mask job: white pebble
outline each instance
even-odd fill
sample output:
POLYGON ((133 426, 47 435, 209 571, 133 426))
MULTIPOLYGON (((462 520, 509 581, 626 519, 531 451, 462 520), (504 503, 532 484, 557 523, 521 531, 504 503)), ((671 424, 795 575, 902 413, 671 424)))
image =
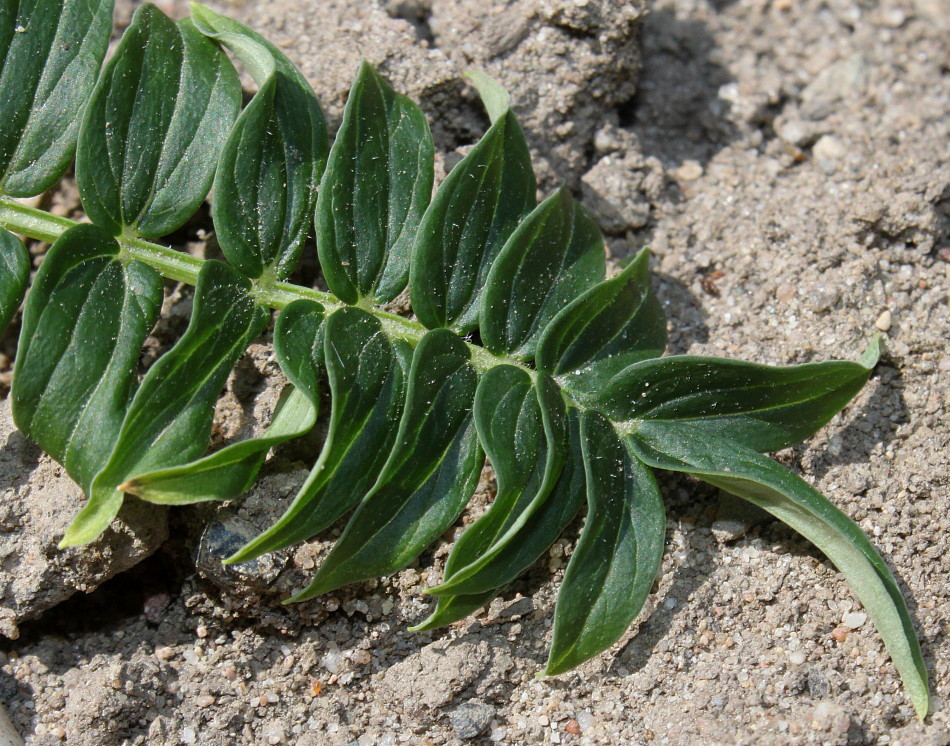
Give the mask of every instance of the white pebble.
POLYGON ((195 744, 197 741, 196 732, 194 728, 188 727, 184 727, 181 733, 181 742, 184 744, 195 744))
POLYGON ((875 321, 875 326, 881 331, 889 331, 892 325, 892 313, 888 310, 883 311, 875 321))
POLYGON ((322 661, 324 668, 331 673, 338 674, 342 669, 342 655, 339 649, 330 648, 323 657, 322 661))
POLYGON ((800 651, 795 651, 790 653, 788 657, 790 662, 794 665, 800 665, 805 662, 806 657, 804 653, 800 651))
POLYGON ((867 621, 867 614, 863 612, 850 612, 843 615, 842 620, 842 624, 852 629, 856 629, 862 626, 867 621))

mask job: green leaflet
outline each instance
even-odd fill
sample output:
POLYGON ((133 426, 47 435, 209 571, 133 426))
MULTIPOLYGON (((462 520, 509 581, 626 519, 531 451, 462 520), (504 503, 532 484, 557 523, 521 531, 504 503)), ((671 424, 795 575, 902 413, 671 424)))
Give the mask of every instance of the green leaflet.
POLYGON ((928 677, 910 615, 897 584, 885 563, 856 524, 807 483, 778 463, 749 449, 688 423, 670 422, 642 422, 627 441, 639 458, 655 468, 685 472, 758 505, 795 530, 815 545, 844 575, 877 627, 909 693, 918 716, 923 720, 929 707, 928 677))
POLYGON ((640 611, 660 567, 664 546, 666 522, 662 498, 652 472, 622 444, 611 424, 599 414, 588 410, 581 417, 581 432, 586 470, 589 511, 581 536, 568 565, 557 600, 551 649, 544 675, 554 675, 565 672, 605 650, 620 638, 640 611))
POLYGON ((531 517, 548 498, 560 474, 564 461, 567 436, 566 411, 559 390, 550 378, 539 376, 536 388, 527 372, 512 366, 499 365, 487 371, 479 382, 474 405, 475 422, 480 441, 495 471, 499 488, 489 510, 469 527, 457 542, 447 561, 443 583, 428 591, 437 595, 486 592, 492 588, 467 587, 465 581, 475 575, 499 555, 531 517))
POLYGON ((365 298, 378 303, 389 302, 405 289, 409 278, 409 254, 422 216, 430 201, 433 179, 433 142, 425 116, 416 105, 404 96, 397 94, 365 59, 349 95, 342 124, 336 136, 322 182, 316 209, 316 226, 318 253, 328 286, 335 295, 346 303, 356 303, 365 298))
POLYGON ((483 344, 495 354, 510 354, 524 360, 532 360, 541 333, 558 312, 582 293, 603 280, 605 272, 605 249, 602 236, 596 224, 565 187, 561 187, 534 209, 514 231, 493 264, 486 279, 479 328, 483 344))
POLYGON ((665 320, 662 309, 649 287, 649 252, 643 249, 620 274, 589 289, 560 311, 543 332, 536 353, 536 364, 539 369, 558 377, 563 386, 573 392, 583 394, 597 391, 610 377, 630 364, 662 354, 666 338, 665 320))
POLYGON ((318 181, 326 163, 327 133, 322 111, 312 88, 282 52, 250 29, 203 6, 191 6, 197 30, 228 47, 251 73, 260 89, 237 120, 222 151, 215 176, 214 224, 218 241, 228 260, 248 277, 256 278, 267 272, 279 279, 288 276, 296 264, 310 229, 318 181))
POLYGON ((235 118, 240 99, 240 88, 235 70, 223 52, 197 31, 189 19, 174 23, 151 4, 138 8, 116 51, 99 78, 84 115, 77 150, 76 175, 83 206, 93 222, 115 234, 161 237, 182 225, 198 208, 209 190, 218 154, 235 118))
POLYGON ((303 486, 286 512, 275 524, 228 559, 229 563, 249 561, 267 552, 277 550, 305 540, 326 528, 358 503, 374 484, 395 442, 404 401, 406 368, 412 353, 404 343, 394 344, 383 332, 379 321, 361 309, 344 308, 329 317, 323 339, 325 363, 332 397, 332 409, 327 436, 320 455, 303 486))
POLYGON ((119 486, 119 490, 149 502, 167 505, 184 505, 213 500, 229 500, 239 496, 251 487, 270 449, 292 438, 298 437, 311 430, 316 420, 316 406, 303 391, 289 387, 283 392, 270 425, 262 435, 232 444, 208 456, 181 466, 151 471, 135 476, 119 486))
POLYGON ((15 424, 66 468, 67 473, 87 492, 94 476, 109 458, 137 383, 137 368, 142 344, 157 319, 163 297, 161 276, 152 268, 139 262, 121 263, 119 245, 106 231, 91 225, 77 225, 66 232, 51 246, 38 272, 25 305, 11 397, 15 424))
POLYGON ((18 197, 40 194, 54 184, 70 164, 75 148, 81 111, 94 84, 106 51, 110 34, 114 0, 4 0, 0 5, 0 57, 3 61, 0 77, 0 100, 3 104, 3 116, 0 120, 0 193, 18 197))
POLYGON ((783 367, 767 366, 743 361, 704 357, 676 356, 643 361, 624 370, 609 381, 592 399, 594 405, 616 421, 631 420, 623 429, 635 429, 639 420, 653 420, 687 422, 694 428, 717 434, 760 452, 775 451, 801 442, 827 423, 866 383, 880 355, 880 338, 876 337, 859 362, 835 361, 783 367))
POLYGON ((405 405, 394 447, 376 483, 352 516, 344 532, 308 588, 290 600, 302 600, 354 582, 394 572, 408 564, 456 520, 476 488, 484 458, 477 439, 470 408, 477 382, 466 345, 449 330, 434 330, 418 343, 411 362, 405 405))
POLYGON ((410 288, 413 308, 419 320, 428 328, 450 327, 464 333, 473 329, 477 324, 484 282, 492 263, 521 219, 535 204, 536 184, 524 135, 508 105, 503 89, 485 76, 473 73, 469 76, 478 89, 492 119, 492 125, 476 146, 451 171, 439 188, 421 221, 411 257, 410 288))
POLYGON ((119 486, 120 490, 151 502, 166 504, 187 504, 209 500, 225 500, 235 498, 250 488, 271 448, 290 439, 307 434, 315 424, 319 403, 318 367, 313 362, 312 345, 322 324, 324 312, 319 304, 306 301, 300 301, 280 314, 274 333, 275 357, 291 384, 284 390, 269 427, 261 436, 235 443, 199 460, 179 466, 140 474, 119 486))
POLYGON ((567 438, 569 452, 549 497, 541 503, 517 529, 509 532, 508 539, 494 556, 456 588, 443 594, 439 587, 427 591, 439 594, 437 607, 429 618, 411 630, 422 630, 442 627, 466 616, 490 601, 500 588, 518 577, 543 555, 575 517, 585 497, 585 474, 579 426, 578 409, 567 409, 567 438))
POLYGON ((87 504, 69 526, 61 545, 70 546, 88 543, 107 527, 121 506, 123 494, 119 486, 140 474, 189 462, 206 450, 209 440, 215 403, 233 366, 252 340, 261 332, 269 314, 250 299, 250 282, 222 263, 209 260, 203 267, 197 284, 191 321, 183 337, 149 369, 127 411, 116 444, 106 465, 93 479, 87 504))
POLYGON ((0 336, 5 331, 11 319, 19 307, 23 299, 30 274, 31 262, 29 253, 21 240, 7 231, 0 229, 0 336))

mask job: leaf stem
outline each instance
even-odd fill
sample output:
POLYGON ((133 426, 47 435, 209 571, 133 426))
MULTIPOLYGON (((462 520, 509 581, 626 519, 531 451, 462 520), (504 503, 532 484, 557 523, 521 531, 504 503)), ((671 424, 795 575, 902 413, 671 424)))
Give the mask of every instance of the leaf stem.
MULTIPOLYGON (((194 285, 205 260, 181 252, 134 236, 120 236, 118 239, 126 256, 151 266, 168 279, 194 285)), ((10 197, 0 196, 0 226, 14 233, 52 243, 64 232, 79 223, 73 220, 30 207, 10 197)), ((254 297, 261 304, 280 310, 297 299, 308 299, 318 302, 330 312, 346 305, 330 293, 268 278, 262 278, 255 283, 254 297)), ((422 324, 374 306, 366 309, 378 318, 388 336, 406 340, 415 345, 428 331, 422 324)), ((534 378, 536 374, 534 370, 511 358, 497 356, 481 346, 466 342, 470 350, 473 364, 477 370, 483 371, 500 364, 514 365, 525 370, 534 378)))

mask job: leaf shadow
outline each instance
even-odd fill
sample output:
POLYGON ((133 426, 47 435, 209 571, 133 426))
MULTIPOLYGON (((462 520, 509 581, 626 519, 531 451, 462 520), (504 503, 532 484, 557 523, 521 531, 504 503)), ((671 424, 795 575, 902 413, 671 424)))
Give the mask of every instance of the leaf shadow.
MULTIPOLYGON (((656 590, 662 579, 655 581, 653 597, 655 608, 647 617, 640 616, 635 622, 638 626, 632 637, 624 643, 603 675, 629 676, 642 670, 653 656, 657 645, 669 633, 681 605, 689 605, 697 592, 709 579, 717 567, 713 562, 698 566, 689 562, 673 567, 669 584, 662 593, 657 594, 656 590), (672 607, 667 607, 665 602, 672 599, 678 603, 672 607)), ((670 527, 688 521, 696 524, 682 532, 687 557, 695 556, 697 552, 708 551, 711 545, 717 546, 709 531, 716 501, 717 490, 680 474, 658 471, 656 475, 667 504, 667 518, 668 524, 667 553, 672 542, 669 537, 670 527)))
POLYGON ((702 304, 686 283, 673 276, 652 270, 653 286, 666 314, 668 331, 667 354, 686 354, 692 345, 708 343, 709 338, 709 328, 707 324, 707 314, 702 304))
POLYGON ((872 377, 872 387, 870 393, 855 405, 849 405, 840 424, 829 436, 827 446, 817 450, 808 442, 793 447, 790 452, 797 463, 807 456, 809 471, 818 478, 826 476, 833 467, 867 463, 871 455, 878 446, 884 447, 896 440, 899 428, 912 420, 904 394, 906 384, 901 370, 890 357, 885 355, 872 377))

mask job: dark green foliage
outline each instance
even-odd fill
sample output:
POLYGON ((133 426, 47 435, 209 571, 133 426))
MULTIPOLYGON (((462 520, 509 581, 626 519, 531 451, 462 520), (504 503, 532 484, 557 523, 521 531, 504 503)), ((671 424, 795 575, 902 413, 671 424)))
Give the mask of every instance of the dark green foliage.
POLYGON ((197 209, 210 189, 216 158, 233 123, 241 99, 237 74, 224 52, 199 33, 189 19, 175 23, 149 3, 137 9, 133 21, 99 79, 84 113, 77 152, 76 175, 84 210, 96 224, 115 234, 161 237, 182 225, 197 209))
MULTIPOLYGON (((65 546, 92 542, 111 523, 127 494, 163 505, 234 499, 251 486, 272 447, 312 430, 324 381, 331 395, 328 432, 307 479, 280 520, 227 561, 240 562, 304 541, 351 512, 342 535, 298 600, 403 568, 454 525, 475 491, 487 455, 498 481, 492 504, 464 532, 449 554, 433 613, 418 629, 446 626, 482 606, 541 557, 586 504, 586 518, 558 596, 548 674, 559 674, 611 647, 638 615, 660 568, 667 525, 654 469, 685 472, 759 505, 812 541, 846 575, 880 630, 921 716, 928 708, 926 673, 907 608, 887 567, 857 526, 806 483, 763 453, 799 443, 829 421, 865 385, 881 350, 877 339, 859 362, 828 362, 780 368, 718 358, 665 356, 666 319, 650 285, 648 252, 642 251, 620 272, 606 279, 604 241, 588 213, 562 188, 538 204, 527 144, 504 91, 485 76, 472 74, 493 124, 433 195, 433 146, 425 116, 364 61, 351 91, 340 130, 328 155, 323 115, 310 87, 284 54, 248 28, 196 5, 193 20, 174 22, 145 4, 94 86, 79 137, 76 175, 90 224, 13 220, 25 213, 0 194, 0 225, 38 236, 56 235, 26 301, 12 393, 15 423, 62 464, 90 498, 63 538, 65 546), (268 324, 271 308, 279 309, 273 339, 276 360, 290 381, 265 433, 206 455, 216 400, 237 360, 268 324), (191 321, 184 335, 139 378, 140 351, 162 304, 161 274, 196 284, 191 321), (188 258, 144 241, 182 226, 205 198, 214 178, 213 218, 226 263, 188 258), (332 293, 280 283, 296 265, 314 218, 321 271, 332 293), (249 71, 259 89, 238 117, 239 80, 223 46, 249 71), (419 323, 379 308, 407 290, 419 323)), ((11 109, 0 128, 1 188, 7 197, 46 184, 66 167, 83 94, 92 86, 104 45, 106 4, 92 4, 81 22, 79 1, 25 3, 19 13, 44 13, 76 38, 82 73, 49 90, 41 82, 66 63, 45 30, 27 45, 9 34, 16 5, 1 6, 0 48, 25 82, 23 91, 2 74, 0 92, 11 109), (67 116, 56 127, 34 126, 51 100, 60 101, 67 116), (36 152, 36 168, 23 170, 19 153, 36 152)), ((0 323, 19 306, 30 265, 22 243, 6 232, 0 240, 0 323)))
POLYGON ((0 335, 4 332, 12 317, 19 307, 23 299, 29 279, 31 263, 29 254, 22 241, 8 231, 0 230, 0 335))
POLYGON ((71 162, 75 149, 81 111, 97 78, 108 45, 114 0, 4 0, 0 5, 0 57, 4 58, 0 78, 0 102, 3 112, 0 122, 0 193, 21 197, 40 194, 55 183, 71 162))

